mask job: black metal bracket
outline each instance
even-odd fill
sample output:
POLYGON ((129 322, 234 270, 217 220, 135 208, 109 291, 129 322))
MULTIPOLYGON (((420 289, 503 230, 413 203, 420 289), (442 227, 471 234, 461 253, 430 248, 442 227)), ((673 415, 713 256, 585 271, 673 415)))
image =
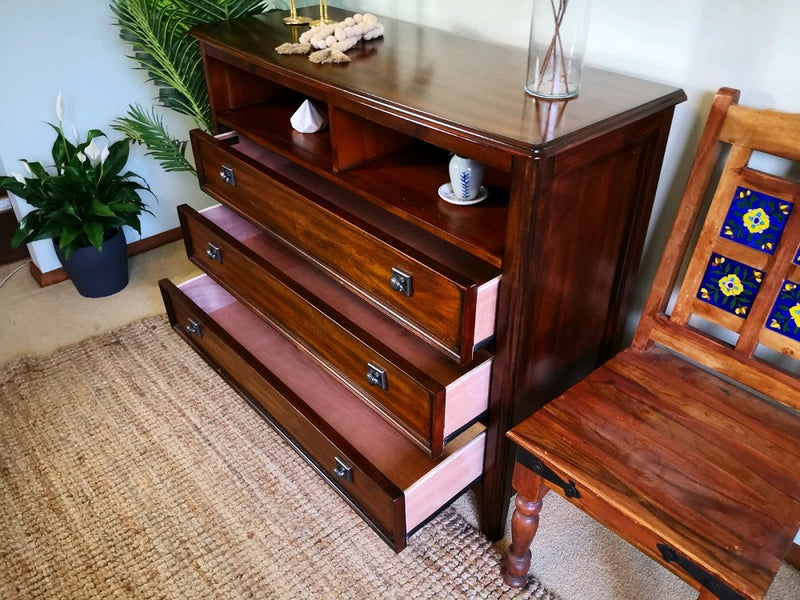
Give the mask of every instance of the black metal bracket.
POLYGON ((672 548, 665 544, 661 543, 656 545, 666 563, 675 563, 679 566, 706 589, 721 600, 745 600, 744 596, 738 593, 722 582, 686 558, 680 555, 672 548))
POLYGON ((581 494, 577 488, 575 482, 571 480, 565 481, 551 469, 536 457, 528 452, 521 449, 518 452, 518 456, 517 460, 543 478, 561 487, 564 491, 564 495, 568 498, 580 498, 581 494))

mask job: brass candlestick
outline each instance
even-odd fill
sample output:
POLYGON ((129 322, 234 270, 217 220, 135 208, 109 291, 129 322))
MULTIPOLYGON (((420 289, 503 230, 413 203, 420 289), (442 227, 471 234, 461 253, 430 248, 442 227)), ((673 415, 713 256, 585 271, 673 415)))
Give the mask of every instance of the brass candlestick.
POLYGON ((306 25, 311 23, 311 19, 307 17, 299 16, 297 14, 296 5, 295 0, 290 0, 290 16, 283 18, 283 22, 288 25, 306 25))
POLYGON ((337 21, 328 18, 328 11, 327 0, 320 0, 320 18, 317 20, 311 21, 311 26, 316 26, 322 24, 333 24, 337 22, 337 21))

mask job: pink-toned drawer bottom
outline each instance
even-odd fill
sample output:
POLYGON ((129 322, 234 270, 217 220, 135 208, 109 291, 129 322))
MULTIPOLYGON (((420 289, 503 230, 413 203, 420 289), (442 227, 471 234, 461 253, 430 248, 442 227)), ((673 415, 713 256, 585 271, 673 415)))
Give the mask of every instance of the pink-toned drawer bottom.
POLYGON ((360 400, 275 329, 257 317, 210 278, 203 275, 177 287, 167 280, 159 282, 172 325, 196 351, 223 374, 292 444, 304 457, 373 527, 397 552, 405 547, 407 536, 481 476, 485 446, 485 428, 479 424, 474 425, 449 442, 440 458, 432 459, 360 400))

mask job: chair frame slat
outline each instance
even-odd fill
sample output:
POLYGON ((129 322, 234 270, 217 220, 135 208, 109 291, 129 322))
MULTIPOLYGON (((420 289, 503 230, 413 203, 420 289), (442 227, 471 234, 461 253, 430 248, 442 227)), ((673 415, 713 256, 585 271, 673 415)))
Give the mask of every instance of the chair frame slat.
POLYGON ((684 199, 688 200, 681 203, 678 210, 648 297, 644 306, 641 320, 633 339, 633 347, 642 350, 651 344, 649 332, 655 317, 665 311, 681 267, 684 250, 689 241, 698 221, 706 188, 711 180, 714 169, 722 150, 719 137, 728 109, 739 101, 740 91, 732 88, 722 88, 716 95, 703 131, 684 194, 684 199))
POLYGON ((740 383, 795 410, 800 411, 800 382, 793 374, 753 357, 747 357, 736 351, 728 344, 708 338, 704 333, 670 322, 666 315, 659 315, 653 320, 650 341, 660 344, 673 350, 691 360, 740 383))
POLYGON ((797 374, 755 355, 761 345, 783 354, 793 361, 800 361, 800 343, 792 338, 768 329, 766 325, 785 279, 796 281, 800 268, 793 261, 800 245, 800 182, 760 171, 747 166, 754 152, 765 153, 800 163, 800 115, 738 107, 738 91, 723 87, 715 97, 680 206, 632 344, 640 352, 657 343, 795 410, 800 410, 800 383, 797 374), (726 238, 720 235, 738 185, 794 204, 785 222, 780 238, 770 254, 726 238), (747 311, 735 315, 699 299, 697 295, 713 252, 757 270, 758 290, 747 311), (732 144, 671 312, 666 313, 693 234, 698 226, 705 198, 722 150, 725 144, 732 144), (738 336, 735 343, 728 343, 700 330, 690 322, 693 315, 732 332, 738 336))
MULTIPOLYGON (((800 208, 793 210, 788 220, 782 236, 781 242, 778 246, 768 265, 758 294, 751 309, 750 314, 741 330, 739 341, 736 346, 736 350, 751 356, 756 350, 760 337, 779 291, 790 270, 797 246, 800 242, 800 208)), ((800 198, 794 197, 794 203, 797 208, 800 198)))
MULTIPOLYGON (((752 151, 748 148, 734 146, 729 153, 725 166, 697 242, 696 249, 692 256, 671 315, 672 320, 683 325, 687 324, 691 315, 690 309, 705 272, 710 256, 719 237, 718 233, 727 213, 729 201, 739 184, 739 174, 749 161, 752 151)), ((683 245, 684 254, 687 246, 683 245)))
POLYGON ((800 162, 800 122, 790 114, 768 109, 757 109, 744 106, 734 105, 729 107, 719 138, 723 142, 751 147, 763 152, 791 160, 800 162))

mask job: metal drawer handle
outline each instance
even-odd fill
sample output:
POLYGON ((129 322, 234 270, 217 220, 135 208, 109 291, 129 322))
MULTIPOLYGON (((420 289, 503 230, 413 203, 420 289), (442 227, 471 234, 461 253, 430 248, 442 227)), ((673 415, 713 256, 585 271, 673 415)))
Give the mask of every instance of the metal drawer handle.
POLYGON ((235 175, 234 168, 226 165, 222 165, 221 170, 219 174, 221 180, 225 183, 233 187, 237 186, 236 185, 236 179, 235 175))
POLYGON ((392 267, 392 276, 389 282, 391 289, 406 296, 411 296, 413 292, 412 275, 396 267, 392 267))
POLYGON ((367 367, 366 380, 370 385, 378 387, 384 391, 388 389, 388 381, 385 369, 378 366, 371 362, 367 362, 367 367))
POLYGON ((337 477, 351 483, 353 482, 353 473, 352 468, 343 461, 340 457, 336 456, 335 459, 335 464, 333 472, 337 477))
POLYGON ((222 263, 222 259, 221 248, 209 241, 206 250, 206 255, 211 259, 219 263, 222 263))
POLYGON ((185 328, 188 333, 197 337, 202 337, 202 333, 200 324, 196 320, 191 317, 187 318, 188 323, 185 328))

